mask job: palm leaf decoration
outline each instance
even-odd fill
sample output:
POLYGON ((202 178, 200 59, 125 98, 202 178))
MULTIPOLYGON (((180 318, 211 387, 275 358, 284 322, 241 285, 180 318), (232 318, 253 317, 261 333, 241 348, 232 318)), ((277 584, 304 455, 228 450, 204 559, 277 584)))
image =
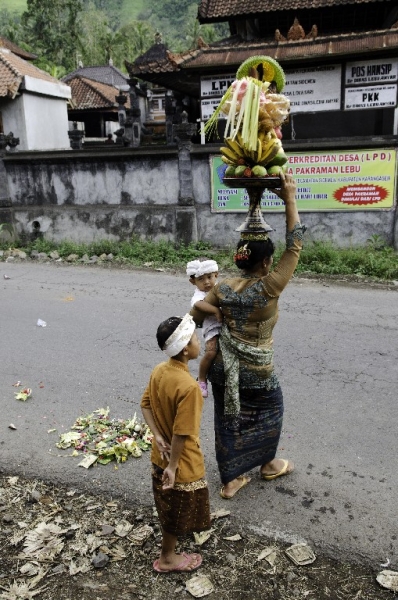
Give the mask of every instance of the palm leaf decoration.
POLYGON ((236 79, 223 96, 218 106, 202 130, 207 136, 216 131, 217 122, 223 112, 227 117, 224 138, 230 137, 234 140, 240 131, 244 148, 249 152, 256 152, 259 128, 259 115, 261 114, 262 122, 266 123, 265 128, 269 129, 280 124, 277 117, 273 119, 268 119, 267 110, 263 109, 267 101, 269 105, 282 96, 286 102, 282 108, 280 122, 282 122, 287 114, 289 102, 280 93, 285 84, 285 78, 284 71, 275 60, 267 56, 253 56, 242 63, 236 74, 236 79), (271 84, 276 87, 277 94, 269 95, 267 100, 266 95, 271 89, 271 84))

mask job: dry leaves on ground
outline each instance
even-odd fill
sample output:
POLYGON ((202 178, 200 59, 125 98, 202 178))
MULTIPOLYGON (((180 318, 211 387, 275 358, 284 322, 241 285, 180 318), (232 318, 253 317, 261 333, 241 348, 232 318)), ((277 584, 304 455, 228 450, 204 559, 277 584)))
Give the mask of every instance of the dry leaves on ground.
POLYGON ((273 600, 378 600, 392 598, 391 593, 376 582, 376 572, 318 556, 313 564, 298 567, 286 555, 286 545, 251 533, 235 519, 232 511, 216 506, 212 516, 212 530, 208 539, 189 537, 180 541, 181 550, 199 552, 203 555, 203 565, 197 573, 181 573, 159 575, 153 571, 152 564, 159 553, 161 535, 156 513, 152 506, 127 505, 115 498, 90 495, 75 489, 0 474, 0 600, 129 600, 169 600, 173 597, 190 599, 198 592, 213 600, 253 600, 261 589, 261 597, 273 600), (188 582, 200 574, 200 579, 188 582))

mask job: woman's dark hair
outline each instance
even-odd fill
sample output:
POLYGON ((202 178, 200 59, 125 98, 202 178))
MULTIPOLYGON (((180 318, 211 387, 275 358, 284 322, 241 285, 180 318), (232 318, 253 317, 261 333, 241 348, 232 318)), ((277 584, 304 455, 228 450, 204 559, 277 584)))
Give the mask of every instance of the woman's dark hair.
POLYGON ((156 336, 158 344, 160 349, 163 350, 165 344, 167 340, 177 328, 182 321, 182 317, 170 317, 170 318, 162 322, 159 326, 157 330, 156 336))
POLYGON ((265 259, 269 258, 274 254, 275 248, 274 244, 270 238, 264 241, 253 241, 245 242, 244 240, 240 240, 237 246, 237 251, 234 258, 234 262, 239 269, 250 270, 254 268, 257 264, 265 259))

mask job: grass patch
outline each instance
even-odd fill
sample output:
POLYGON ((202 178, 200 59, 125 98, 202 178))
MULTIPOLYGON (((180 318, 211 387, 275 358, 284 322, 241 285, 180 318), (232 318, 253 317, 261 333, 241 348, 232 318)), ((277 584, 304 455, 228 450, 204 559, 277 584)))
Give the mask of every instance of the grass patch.
MULTIPOLYGON (((134 237, 129 240, 119 242, 107 240, 102 240, 86 244, 78 244, 71 241, 64 241, 59 244, 43 239, 28 243, 16 242, 15 246, 30 254, 33 250, 48 253, 56 249, 62 259, 75 253, 78 257, 107 254, 113 254, 115 261, 136 266, 150 266, 154 268, 172 268, 184 271, 188 261, 203 257, 214 258, 218 263, 221 271, 236 270, 233 261, 234 248, 219 249, 206 242, 192 243, 188 245, 176 244, 165 241, 155 242, 150 240, 144 241, 134 237)), ((329 243, 315 242, 304 246, 296 272, 335 276, 356 276, 387 281, 398 280, 398 255, 393 248, 385 246, 377 240, 369 240, 368 245, 364 247, 338 248, 329 243)), ((284 249, 281 244, 276 250, 275 261, 278 260, 284 249)), ((0 249, 6 250, 10 244, 2 243, 0 249)))
POLYGON ((361 277, 366 277, 385 280, 398 280, 398 254, 390 247, 375 247, 371 244, 365 247, 341 248, 336 248, 331 244, 315 242, 313 244, 307 245, 303 249, 297 269, 297 273, 304 272, 308 272, 317 274, 334 275, 353 275, 361 277))

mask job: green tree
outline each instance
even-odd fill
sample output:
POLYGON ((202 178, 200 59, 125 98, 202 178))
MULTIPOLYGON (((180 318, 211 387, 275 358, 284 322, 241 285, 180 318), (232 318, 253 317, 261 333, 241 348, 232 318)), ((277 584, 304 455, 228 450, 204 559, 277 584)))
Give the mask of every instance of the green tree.
POLYGON ((80 39, 78 43, 78 52, 76 58, 76 67, 80 58, 85 66, 90 65, 102 65, 106 63, 106 55, 104 49, 106 36, 110 30, 108 18, 104 12, 96 9, 94 3, 90 2, 85 10, 81 14, 79 20, 80 39))
POLYGON ((190 0, 155 0, 146 4, 138 19, 120 25, 121 14, 131 5, 125 0, 40 0, 27 0, 27 8, 21 17, 15 12, 0 9, 0 33, 23 48, 38 55, 37 65, 48 72, 63 67, 68 72, 75 69, 81 60, 85 66, 107 64, 111 58, 116 66, 123 70, 125 60, 132 61, 147 50, 154 43, 155 31, 161 31, 163 41, 169 49, 175 52, 181 52, 197 47, 198 38, 202 37, 205 42, 210 43, 228 35, 228 26, 223 24, 200 25, 196 18, 198 2, 190 0))
POLYGON ((205 42, 210 43, 229 35, 228 25, 222 24, 201 25, 197 19, 198 4, 189 0, 180 0, 176 2, 173 0, 153 0, 151 6, 153 11, 149 18, 150 23, 157 29, 162 32, 164 43, 171 49, 176 52, 183 52, 197 47, 198 38, 201 37, 205 42))
POLYGON ((121 16, 124 2, 121 0, 93 0, 96 9, 106 14, 109 20, 109 25, 114 31, 121 26, 121 16))
POLYGON ((196 5, 191 5, 188 9, 186 15, 187 17, 185 27, 184 26, 185 40, 184 49, 190 50, 196 48, 199 37, 201 37, 201 26, 196 16, 196 5))
POLYGON ((124 41, 122 36, 119 31, 113 31, 109 29, 105 35, 104 40, 104 45, 105 59, 107 63, 112 59, 113 60, 117 52, 117 49, 121 47, 124 41))
POLYGON ((79 36, 78 17, 82 9, 81 0, 27 0, 27 9, 22 16, 22 23, 24 27, 24 33, 28 42, 42 58, 52 63, 63 66, 69 70, 75 66, 75 57, 79 36))
POLYGON ((198 4, 189 0, 152 0, 151 5, 152 10, 158 17, 162 18, 166 17, 173 21, 178 21, 185 16, 189 8, 193 5, 197 11, 198 4))
POLYGON ((67 72, 63 66, 50 63, 45 59, 39 57, 35 62, 35 66, 44 71, 48 73, 53 77, 57 79, 61 79, 67 72))
POLYGON ((139 56, 147 51, 155 42, 155 31, 151 25, 147 22, 141 21, 131 21, 119 29, 119 33, 122 37, 122 41, 118 49, 117 58, 118 64, 123 64, 125 60, 132 62, 139 56))
POLYGON ((113 30, 110 26, 108 17, 106 13, 97 9, 95 2, 90 2, 85 11, 81 14, 79 23, 82 41, 79 45, 79 55, 84 65, 106 65, 112 59, 114 65, 122 69, 124 68, 124 61, 129 51, 133 46, 131 40, 137 40, 137 29, 133 28, 133 32, 128 24, 117 30, 113 30))
POLYGON ((46 69, 45 70, 53 77, 57 79, 60 79, 66 75, 66 71, 65 67, 52 64, 54 65, 47 65, 46 69))
POLYGON ((20 17, 16 13, 12 13, 6 9, 0 9, 0 35, 5 37, 11 41, 19 45, 23 44, 23 29, 21 25, 21 21, 20 17))

